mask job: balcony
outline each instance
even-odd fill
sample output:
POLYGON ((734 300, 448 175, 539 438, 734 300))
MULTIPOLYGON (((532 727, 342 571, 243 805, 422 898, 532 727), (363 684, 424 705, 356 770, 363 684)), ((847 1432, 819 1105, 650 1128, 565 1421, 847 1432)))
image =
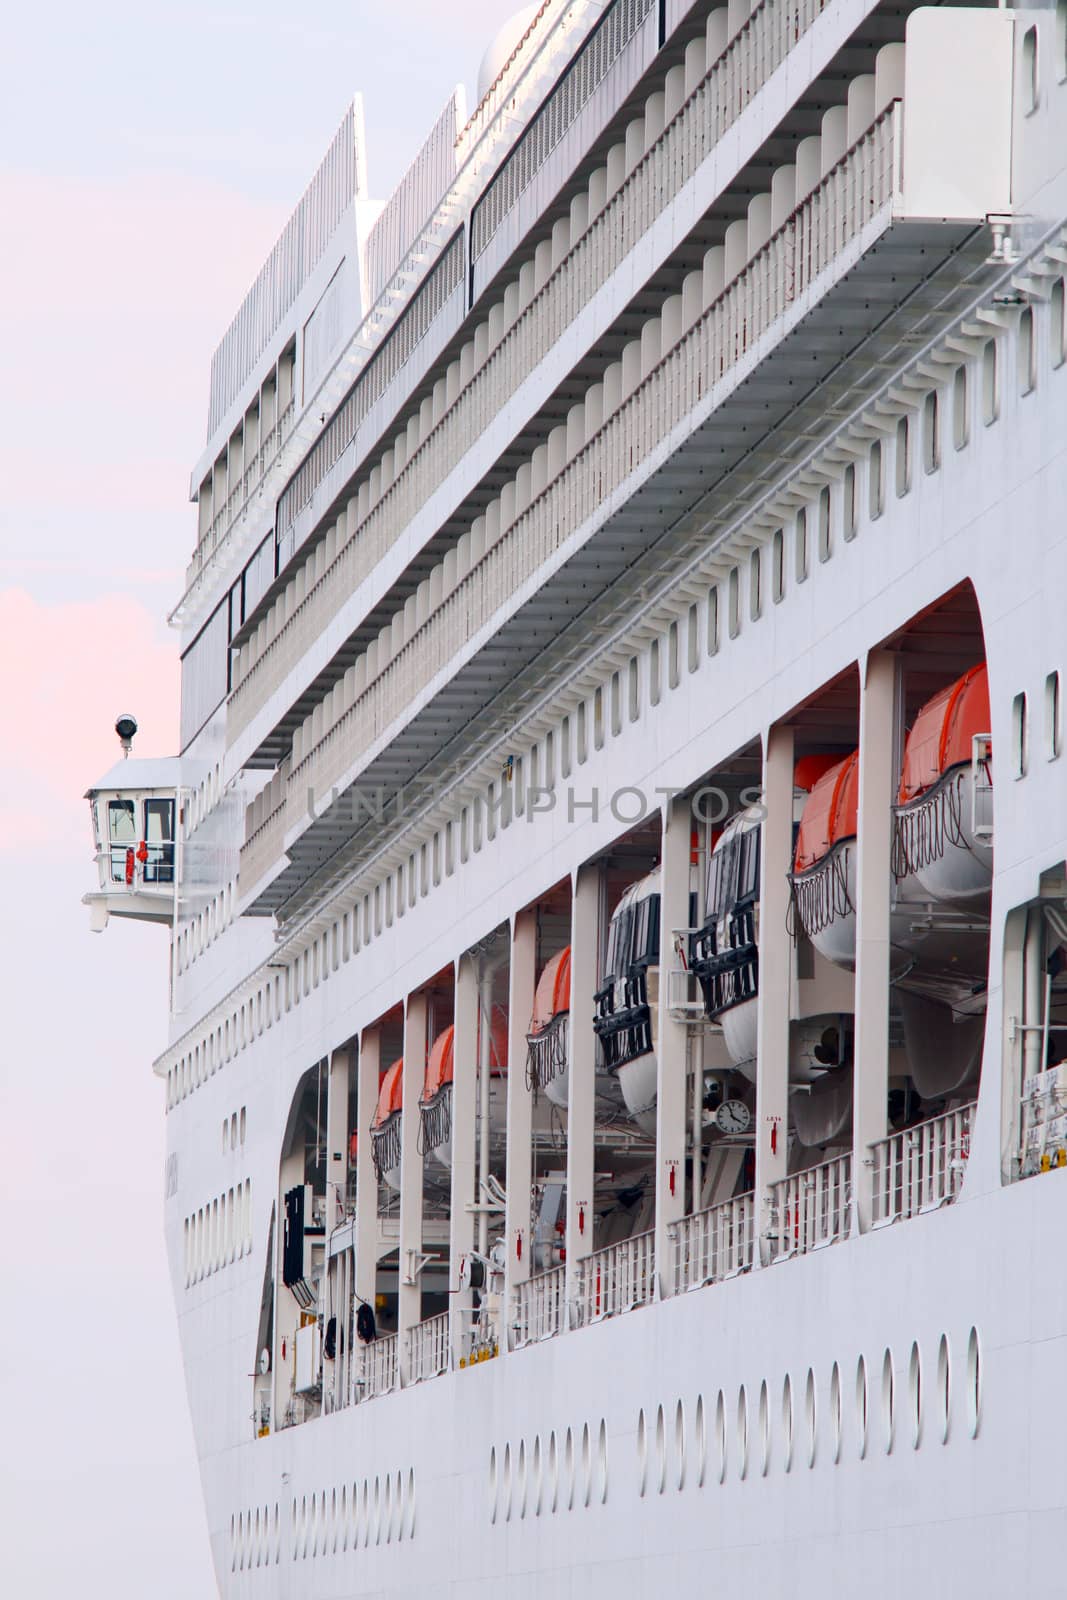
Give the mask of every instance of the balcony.
POLYGON ((976 1106, 975 1101, 897 1133, 871 1146, 873 1194, 873 1225, 877 1227, 915 1216, 955 1201, 961 1188, 969 1154, 971 1132, 976 1106))
POLYGON ((581 1327, 627 1312, 652 1302, 655 1295, 655 1264, 654 1231, 650 1230, 593 1252, 577 1264, 574 1311, 575 1325, 581 1327))
POLYGON ((767 1238, 769 1261, 777 1262, 827 1246, 848 1237, 851 1225, 851 1154, 844 1154, 770 1185, 771 1223, 767 1238))
POLYGON ((689 1215, 671 1225, 668 1231, 673 1255, 673 1292, 677 1294, 731 1278, 748 1271, 753 1266, 756 1223, 755 1196, 750 1192, 689 1215))

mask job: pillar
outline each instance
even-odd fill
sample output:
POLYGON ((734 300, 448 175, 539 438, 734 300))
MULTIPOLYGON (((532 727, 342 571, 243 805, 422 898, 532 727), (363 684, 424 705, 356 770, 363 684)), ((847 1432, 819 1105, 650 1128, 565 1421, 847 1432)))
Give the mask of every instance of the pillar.
POLYGON ((685 1213, 685 1173, 687 1114, 687 1071, 688 1043, 686 1023, 671 1016, 669 1008, 670 990, 669 973, 675 964, 674 931, 689 927, 690 864, 692 821, 689 800, 677 795, 664 804, 661 858, 659 980, 657 1028, 657 1067, 655 1216, 655 1263, 660 1297, 673 1293, 674 1276, 670 1229, 685 1213))
POLYGON ((374 1165, 371 1132, 380 1087, 381 1043, 379 1028, 373 1027, 364 1031, 360 1038, 357 1072, 357 1131, 355 1249, 355 1293, 358 1299, 374 1306, 377 1276, 378 1228, 378 1182, 374 1165))
POLYGON ((579 1265, 592 1251, 594 1234, 594 1148, 596 1037, 593 1029, 594 995, 599 987, 600 911, 600 871, 595 865, 578 868, 573 881, 571 944, 571 994, 569 1028, 570 1057, 568 1104, 566 1253, 566 1305, 573 1309, 576 1303, 579 1265))
POLYGON ((327 1094, 327 1236, 344 1220, 348 1165, 348 1144, 349 1054, 347 1050, 338 1050, 330 1055, 327 1094))
POLYGON ((764 1244, 770 1224, 770 1187, 787 1176, 790 1016, 793 952, 788 923, 793 842, 793 802, 795 757, 793 728, 773 727, 764 740, 762 799, 765 814, 762 826, 760 875, 759 980, 757 1004, 757 1066, 755 1136, 755 1197, 759 1250, 755 1253, 757 1265, 765 1259, 764 1244))
POLYGON ((886 651, 874 651, 861 666, 857 867, 856 874, 856 952, 852 1186, 856 1224, 862 1232, 870 1226, 872 1209, 872 1177, 870 1145, 886 1135, 889 1062, 890 928, 894 782, 897 768, 897 660, 886 651))
POLYGON ((453 1051, 454 1069, 451 1110, 451 1136, 452 1144, 449 1265, 450 1342, 454 1366, 468 1353, 472 1298, 470 1290, 459 1287, 461 1261, 470 1255, 475 1243, 475 1216, 471 1209, 474 1193, 476 1149, 475 1145, 479 994, 477 965, 473 957, 464 954, 455 966, 454 1047, 453 1051))
POLYGON ((507 1197, 505 1231, 507 1249, 505 1287, 505 1349, 510 1341, 515 1286, 529 1278, 532 1243, 530 1223, 532 1175, 532 1114, 533 1098, 526 1068, 526 1037, 532 1015, 536 985, 537 915, 533 909, 520 911, 512 918, 509 977, 507 1110, 507 1197))

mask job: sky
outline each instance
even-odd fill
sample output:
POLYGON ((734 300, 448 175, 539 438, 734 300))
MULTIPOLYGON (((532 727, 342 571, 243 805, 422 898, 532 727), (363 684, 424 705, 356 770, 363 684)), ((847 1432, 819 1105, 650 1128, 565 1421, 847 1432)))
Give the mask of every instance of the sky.
POLYGON ((506 0, 464 0, 452 9, 427 1, 239 5, 58 2, 6 15, 0 73, 0 403, 0 986, 5 1022, 0 1041, 0 1505, 0 1590, 41 1599, 208 1600, 215 1594, 163 1245, 164 1097, 150 1064, 166 1043, 166 936, 158 927, 112 924, 93 936, 80 897, 94 883, 86 788, 118 758, 113 720, 124 709, 139 717, 138 756, 172 754, 177 741, 177 637, 166 625, 194 539, 188 474, 205 441, 209 357, 308 181, 355 91, 363 91, 372 195, 386 198, 457 82, 472 96, 479 58, 496 29, 518 7, 506 0))

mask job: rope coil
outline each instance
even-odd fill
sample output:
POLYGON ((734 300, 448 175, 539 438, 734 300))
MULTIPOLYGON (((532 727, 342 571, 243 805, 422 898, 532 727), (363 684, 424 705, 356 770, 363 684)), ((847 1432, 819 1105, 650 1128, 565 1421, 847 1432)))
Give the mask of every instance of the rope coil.
POLYGON ((543 1089, 566 1069, 568 1062, 568 1034, 569 1012, 561 1012, 554 1015, 541 1031, 527 1036, 526 1085, 528 1089, 539 1088, 543 1089))
POLYGON ((963 790, 971 770, 963 765, 951 772, 916 802, 897 810, 894 833, 892 867, 895 877, 900 880, 931 865, 943 857, 948 846, 971 850, 964 832, 963 811, 963 790))
POLYGON ((855 911, 848 891, 847 872, 849 852, 847 845, 843 850, 833 852, 814 868, 800 876, 792 875, 792 891, 787 928, 795 939, 801 930, 810 938, 816 937, 837 919, 855 911))
POLYGON ((371 1128, 373 1161, 378 1178, 382 1181, 385 1172, 399 1165, 401 1158, 401 1112, 394 1112, 380 1128, 371 1128))

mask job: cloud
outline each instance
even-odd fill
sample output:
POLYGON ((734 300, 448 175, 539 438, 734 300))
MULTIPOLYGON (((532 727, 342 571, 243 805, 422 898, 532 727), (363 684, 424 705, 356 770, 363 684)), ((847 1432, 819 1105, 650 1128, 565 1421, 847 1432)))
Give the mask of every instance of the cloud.
POLYGON ((89 854, 88 820, 82 798, 86 789, 114 763, 119 752, 112 725, 119 710, 132 710, 140 722, 138 755, 166 755, 177 750, 178 661, 177 641, 136 599, 118 593, 82 603, 42 605, 23 589, 0 590, 0 674, 5 685, 4 745, 0 763, 0 850, 10 853, 45 847, 51 853, 89 854))

